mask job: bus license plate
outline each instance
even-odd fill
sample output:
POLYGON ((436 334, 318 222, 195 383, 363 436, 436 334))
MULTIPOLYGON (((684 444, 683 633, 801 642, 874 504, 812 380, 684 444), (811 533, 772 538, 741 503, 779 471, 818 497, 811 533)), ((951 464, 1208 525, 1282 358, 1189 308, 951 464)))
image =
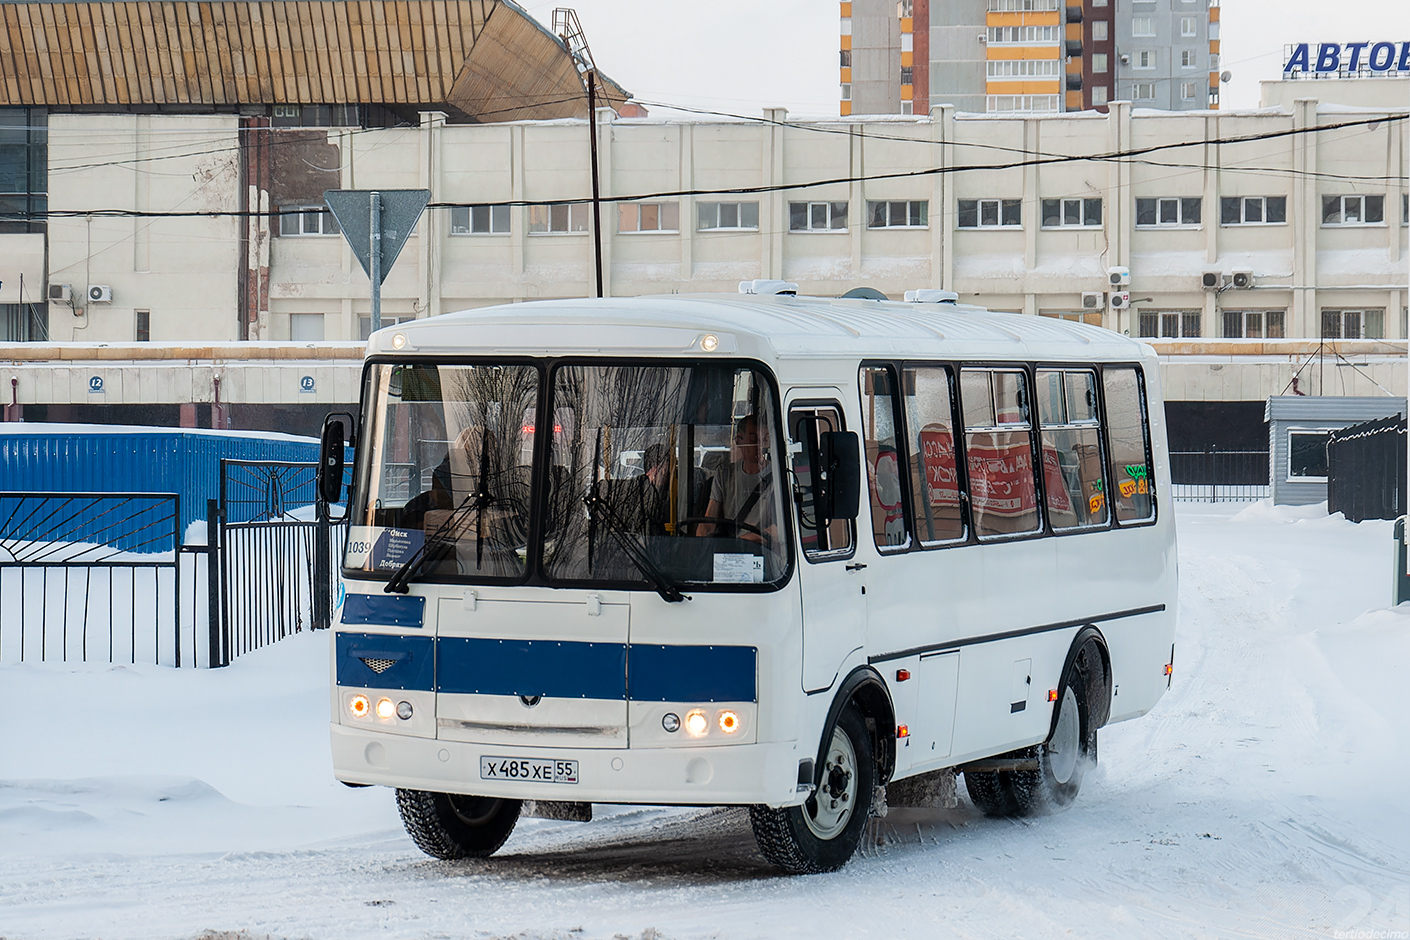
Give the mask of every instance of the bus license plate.
POLYGON ((481 780, 509 780, 561 784, 578 784, 578 760, 528 759, 492 756, 482 756, 480 762, 481 780))

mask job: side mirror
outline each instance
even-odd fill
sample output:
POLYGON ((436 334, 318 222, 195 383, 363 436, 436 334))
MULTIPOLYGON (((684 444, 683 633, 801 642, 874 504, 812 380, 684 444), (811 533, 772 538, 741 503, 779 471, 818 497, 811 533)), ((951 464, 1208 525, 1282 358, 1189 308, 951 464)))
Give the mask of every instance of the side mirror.
POLYGON ((326 416, 321 435, 319 461, 316 473, 317 492, 320 500, 327 504, 334 504, 340 501, 342 494, 342 484, 344 472, 344 435, 342 418, 351 417, 337 413, 326 416))
POLYGON ((861 487, 860 470, 860 443, 856 433, 847 431, 831 431, 820 434, 818 439, 819 471, 815 479, 814 500, 819 520, 855 520, 859 513, 861 487))

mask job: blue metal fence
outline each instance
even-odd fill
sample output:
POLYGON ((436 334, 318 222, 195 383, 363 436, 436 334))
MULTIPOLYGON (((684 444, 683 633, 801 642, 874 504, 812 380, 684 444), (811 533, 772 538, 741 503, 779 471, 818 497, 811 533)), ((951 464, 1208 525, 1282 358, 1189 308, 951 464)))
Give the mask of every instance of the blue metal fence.
MULTIPOLYGON (((319 441, 276 435, 263 437, 256 434, 182 429, 124 428, 79 428, 0 423, 0 477, 6 490, 32 492, 122 492, 173 493, 180 497, 181 532, 192 522, 205 519, 206 499, 219 496, 221 459, 317 462, 319 441)), ((144 548, 148 550, 173 550, 171 543, 144 548)), ((138 546, 119 545, 130 551, 138 546)), ((313 502, 311 490, 307 502, 313 502)))

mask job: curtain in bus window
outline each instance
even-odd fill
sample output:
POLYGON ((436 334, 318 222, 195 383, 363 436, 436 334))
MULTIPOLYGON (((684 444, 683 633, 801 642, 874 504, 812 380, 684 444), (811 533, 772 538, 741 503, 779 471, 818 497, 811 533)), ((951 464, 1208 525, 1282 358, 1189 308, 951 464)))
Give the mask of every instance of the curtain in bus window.
POLYGON ((1054 530, 1061 531, 1107 524, 1108 513, 1100 449, 1100 432, 1096 406, 1095 375, 1090 371, 1053 371, 1037 372, 1037 396, 1041 429, 1044 486, 1049 521, 1054 530))
POLYGON ((888 367, 861 369, 862 410, 864 429, 864 449, 868 480, 873 536, 876 546, 884 548, 904 547, 909 544, 903 508, 901 463, 896 432, 894 374, 888 367))
POLYGON ((1137 522, 1151 519, 1154 515, 1153 480, 1148 459, 1149 446, 1146 409, 1142 386, 1136 369, 1131 367, 1109 367, 1103 370, 1109 456, 1114 479, 1110 498, 1117 522, 1137 522))
POLYGON ((1018 534, 1039 531, 1040 525, 1032 453, 1032 430, 1028 415, 1026 377, 1023 372, 967 369, 961 371, 961 400, 965 422, 966 462, 975 530, 980 537, 1018 534))
POLYGON ((434 578, 519 578, 524 574, 531 499, 533 439, 540 372, 528 365, 378 365, 369 372, 370 395, 368 446, 371 452, 357 490, 363 509, 352 519, 346 563, 352 569, 392 571, 413 554, 432 533, 440 533, 445 547, 425 570, 434 578))
POLYGON ((639 561, 644 554, 650 566, 673 582, 730 584, 774 582, 786 573, 787 551, 782 466, 776 466, 777 411, 770 385, 752 369, 727 366, 574 365, 560 367, 554 374, 552 406, 556 428, 548 471, 548 506, 543 553, 544 569, 551 579, 578 582, 643 582, 651 579, 639 561))
POLYGON ((965 539, 966 532, 961 512, 959 480, 951 402, 950 370, 943 367, 907 367, 903 373, 913 495, 912 524, 923 545, 965 539))

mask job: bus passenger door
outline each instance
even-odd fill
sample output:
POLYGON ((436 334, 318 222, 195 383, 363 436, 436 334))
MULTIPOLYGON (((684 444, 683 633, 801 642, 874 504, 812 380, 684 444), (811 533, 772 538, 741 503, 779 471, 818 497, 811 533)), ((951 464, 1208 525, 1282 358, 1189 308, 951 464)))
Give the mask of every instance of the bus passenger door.
POLYGON ((820 527, 814 515, 812 501, 812 466, 817 454, 818 435, 823 432, 846 430, 835 388, 822 390, 795 390, 788 398, 789 465, 793 472, 794 504, 801 544, 799 571, 803 618, 803 652, 802 685, 805 692, 823 691, 834 685, 844 658, 863 645, 865 630, 865 565, 855 563, 856 525, 850 520, 834 520, 820 527))

